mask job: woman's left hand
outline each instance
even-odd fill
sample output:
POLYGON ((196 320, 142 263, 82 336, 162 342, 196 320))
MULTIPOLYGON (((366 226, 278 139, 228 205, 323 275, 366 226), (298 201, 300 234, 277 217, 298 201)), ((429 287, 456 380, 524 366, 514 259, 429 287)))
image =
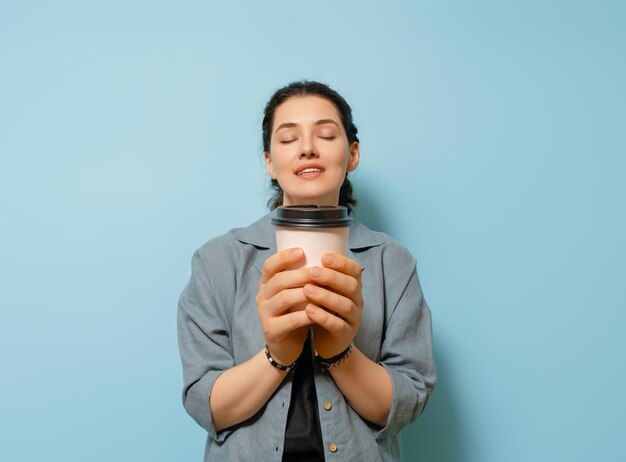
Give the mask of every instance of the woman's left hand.
POLYGON ((309 269, 309 276, 313 284, 305 284, 304 293, 311 303, 306 306, 305 310, 310 319, 314 322, 313 329, 314 346, 319 356, 323 358, 330 358, 337 355, 346 349, 351 344, 360 325, 363 302, 361 288, 361 267, 358 262, 336 253, 326 253, 322 258, 323 267, 313 267, 309 269))

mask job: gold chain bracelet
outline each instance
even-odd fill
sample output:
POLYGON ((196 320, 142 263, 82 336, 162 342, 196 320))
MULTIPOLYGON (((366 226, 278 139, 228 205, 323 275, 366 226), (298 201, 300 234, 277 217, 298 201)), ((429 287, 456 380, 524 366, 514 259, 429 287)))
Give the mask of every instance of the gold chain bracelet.
POLYGON ((346 362, 349 358, 352 352, 355 345, 352 342, 344 351, 333 357, 326 359, 323 358, 316 353, 315 357, 317 362, 319 366, 322 371, 326 371, 332 368, 337 367, 346 362))

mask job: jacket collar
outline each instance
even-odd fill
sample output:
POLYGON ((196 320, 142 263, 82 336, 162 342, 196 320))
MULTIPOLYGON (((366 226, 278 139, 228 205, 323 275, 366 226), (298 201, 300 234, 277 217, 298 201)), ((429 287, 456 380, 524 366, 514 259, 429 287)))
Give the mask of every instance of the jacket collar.
MULTIPOLYGON (((275 239, 274 228, 270 221, 276 212, 274 210, 247 227, 234 229, 233 233, 236 239, 243 243, 250 244, 260 248, 271 249, 274 253, 276 248, 275 239)), ((385 235, 370 230, 358 221, 354 220, 349 232, 348 247, 351 250, 360 250, 381 245, 385 242, 385 235)))

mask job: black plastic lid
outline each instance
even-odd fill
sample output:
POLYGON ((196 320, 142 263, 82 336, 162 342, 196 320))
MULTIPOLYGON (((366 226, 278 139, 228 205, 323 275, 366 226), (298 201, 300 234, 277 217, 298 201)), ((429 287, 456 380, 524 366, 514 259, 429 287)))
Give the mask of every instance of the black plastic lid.
POLYGON ((343 206, 315 205, 297 205, 295 206, 282 206, 277 208, 275 216, 272 219, 272 224, 278 226, 301 228, 319 228, 342 227, 347 227, 351 225, 353 220, 348 214, 347 208, 343 206))

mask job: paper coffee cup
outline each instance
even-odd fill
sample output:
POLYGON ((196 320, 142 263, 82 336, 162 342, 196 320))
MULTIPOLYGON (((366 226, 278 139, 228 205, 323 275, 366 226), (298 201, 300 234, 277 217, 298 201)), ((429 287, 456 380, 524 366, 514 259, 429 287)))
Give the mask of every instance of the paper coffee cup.
POLYGON ((343 206, 309 205, 300 205, 296 206, 282 206, 277 208, 276 213, 272 220, 272 224, 276 226, 276 242, 278 251, 295 247, 303 248, 305 258, 303 263, 296 267, 322 266, 321 259, 323 254, 330 252, 345 255, 348 240, 349 228, 352 223, 352 219, 348 214, 347 208, 343 206))

